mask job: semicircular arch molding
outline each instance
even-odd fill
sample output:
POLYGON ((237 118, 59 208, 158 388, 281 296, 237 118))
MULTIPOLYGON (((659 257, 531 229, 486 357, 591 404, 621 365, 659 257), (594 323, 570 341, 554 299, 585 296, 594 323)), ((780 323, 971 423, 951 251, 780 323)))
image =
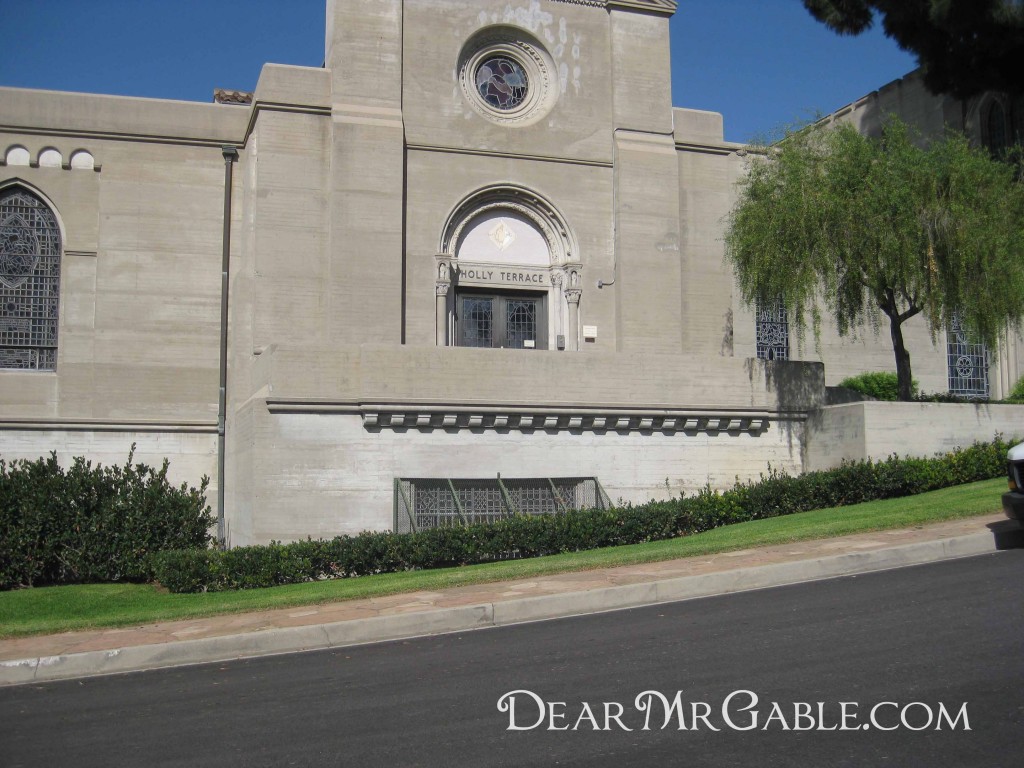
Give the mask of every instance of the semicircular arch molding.
POLYGON ((474 192, 457 205, 449 216, 443 229, 439 253, 445 254, 454 259, 458 257, 459 244, 469 225, 484 215, 497 214, 506 211, 524 219, 536 227, 546 241, 552 265, 560 265, 578 261, 578 251, 575 239, 565 220, 555 207, 542 196, 525 188, 513 185, 497 185, 474 192))

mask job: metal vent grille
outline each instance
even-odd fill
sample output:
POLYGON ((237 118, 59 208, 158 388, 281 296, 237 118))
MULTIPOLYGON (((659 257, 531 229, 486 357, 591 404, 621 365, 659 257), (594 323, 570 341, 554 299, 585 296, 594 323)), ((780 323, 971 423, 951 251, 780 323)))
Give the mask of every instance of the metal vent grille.
POLYGON ((550 514, 571 509, 608 508, 611 502, 596 478, 499 478, 475 479, 401 478, 395 480, 395 530, 399 532, 417 531, 429 528, 492 522, 511 515, 535 515, 550 514))

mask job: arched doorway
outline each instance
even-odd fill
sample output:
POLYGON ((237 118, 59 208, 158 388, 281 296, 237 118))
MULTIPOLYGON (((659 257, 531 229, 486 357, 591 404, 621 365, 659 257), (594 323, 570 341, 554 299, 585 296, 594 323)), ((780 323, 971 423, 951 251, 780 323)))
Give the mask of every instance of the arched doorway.
POLYGON ((453 212, 445 226, 437 268, 437 345, 531 349, 578 349, 578 309, 581 292, 581 266, 577 260, 574 240, 560 215, 542 198, 525 190, 504 186, 480 191, 463 201, 453 212))

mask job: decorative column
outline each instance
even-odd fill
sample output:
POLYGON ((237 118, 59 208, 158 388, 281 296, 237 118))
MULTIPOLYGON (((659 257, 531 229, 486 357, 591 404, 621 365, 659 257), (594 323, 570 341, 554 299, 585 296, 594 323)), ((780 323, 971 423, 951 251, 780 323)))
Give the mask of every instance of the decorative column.
POLYGON ((437 281, 435 287, 436 301, 435 305, 436 323, 436 345, 443 347, 448 345, 447 335, 448 321, 447 296, 451 283, 451 274, 450 267, 447 257, 438 257, 437 281))
POLYGON ((568 304, 569 312, 567 334, 567 345, 570 350, 579 351, 579 304, 582 292, 581 283, 581 269, 579 265, 571 265, 566 268, 566 283, 565 294, 568 304))

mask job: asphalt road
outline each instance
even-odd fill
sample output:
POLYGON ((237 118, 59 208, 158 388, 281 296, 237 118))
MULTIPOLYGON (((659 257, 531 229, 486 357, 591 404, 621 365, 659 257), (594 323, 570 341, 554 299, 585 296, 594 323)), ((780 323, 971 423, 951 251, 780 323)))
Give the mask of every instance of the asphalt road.
POLYGON ((469 766, 575 765, 580 766, 1020 766, 1024 720, 1024 549, 957 561, 620 612, 444 636, 247 661, 0 689, 0 766, 469 766), (499 711, 498 701, 515 690, 515 711, 499 711), (667 728, 661 701, 653 690, 666 697, 671 714, 667 728), (678 691, 680 709, 670 710, 678 691))

